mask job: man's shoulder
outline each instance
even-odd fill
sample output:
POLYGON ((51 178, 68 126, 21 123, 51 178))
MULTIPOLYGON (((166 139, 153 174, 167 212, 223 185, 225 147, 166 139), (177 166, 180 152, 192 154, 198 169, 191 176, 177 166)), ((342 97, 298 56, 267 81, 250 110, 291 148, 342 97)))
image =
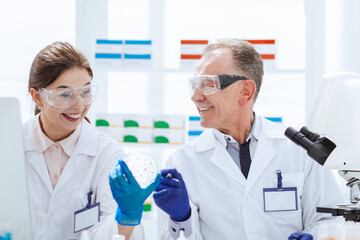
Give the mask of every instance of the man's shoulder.
POLYGON ((284 131, 285 133, 286 128, 287 127, 280 123, 276 123, 270 120, 265 118, 266 117, 259 116, 257 120, 258 120, 261 127, 261 133, 268 137, 274 137, 281 138, 285 138, 284 131))
POLYGON ((210 145, 208 144, 212 145, 215 140, 214 129, 210 128, 208 128, 204 130, 199 136, 185 144, 183 146, 181 149, 193 150, 193 151, 201 149, 204 147, 210 145))

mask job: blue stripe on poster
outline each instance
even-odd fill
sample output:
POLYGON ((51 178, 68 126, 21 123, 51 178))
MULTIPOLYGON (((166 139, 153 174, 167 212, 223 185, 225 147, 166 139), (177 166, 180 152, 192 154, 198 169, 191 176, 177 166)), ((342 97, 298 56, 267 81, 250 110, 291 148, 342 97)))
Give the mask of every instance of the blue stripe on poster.
POLYGON ((96 43, 99 44, 121 44, 124 42, 121 40, 109 40, 101 39, 97 39, 96 43))
POLYGON ((105 53, 96 53, 95 56, 95 58, 100 59, 121 59, 122 55, 123 54, 119 54, 105 53))
POLYGON ((125 44, 131 44, 146 45, 151 45, 151 42, 153 41, 149 40, 125 40, 125 44))
POLYGON ((197 136, 202 135, 200 134, 204 131, 188 131, 188 135, 191 136, 197 136))
POLYGON ((138 54, 125 54, 124 57, 126 59, 151 59, 151 54, 146 54, 142 55, 138 54))
POLYGON ((189 116, 189 121, 200 121, 201 120, 200 116, 189 116))

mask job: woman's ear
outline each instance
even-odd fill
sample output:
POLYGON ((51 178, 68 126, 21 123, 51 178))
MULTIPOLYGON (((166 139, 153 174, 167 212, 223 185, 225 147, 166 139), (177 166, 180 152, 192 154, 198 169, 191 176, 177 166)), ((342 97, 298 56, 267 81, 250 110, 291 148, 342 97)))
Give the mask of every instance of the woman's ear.
POLYGON ((41 107, 43 106, 43 100, 40 95, 38 91, 36 89, 32 88, 31 87, 30 92, 31 96, 36 105, 36 106, 41 107))
POLYGON ((256 85, 254 81, 252 80, 245 80, 241 81, 241 95, 240 104, 243 105, 247 104, 248 102, 252 101, 252 99, 255 93, 256 89, 256 85))

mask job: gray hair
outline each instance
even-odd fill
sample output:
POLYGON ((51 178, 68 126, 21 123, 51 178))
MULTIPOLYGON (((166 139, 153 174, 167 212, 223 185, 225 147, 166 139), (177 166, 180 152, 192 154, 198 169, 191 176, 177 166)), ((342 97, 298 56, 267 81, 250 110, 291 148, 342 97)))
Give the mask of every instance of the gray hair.
POLYGON ((263 61, 259 53, 256 51, 251 43, 242 40, 236 39, 223 39, 216 42, 217 43, 209 44, 204 50, 203 55, 208 54, 217 49, 229 49, 232 53, 233 57, 234 67, 233 72, 229 72, 228 74, 235 75, 241 74, 254 81, 256 85, 256 90, 254 96, 254 103, 256 100, 261 86, 264 73, 263 65, 263 61))

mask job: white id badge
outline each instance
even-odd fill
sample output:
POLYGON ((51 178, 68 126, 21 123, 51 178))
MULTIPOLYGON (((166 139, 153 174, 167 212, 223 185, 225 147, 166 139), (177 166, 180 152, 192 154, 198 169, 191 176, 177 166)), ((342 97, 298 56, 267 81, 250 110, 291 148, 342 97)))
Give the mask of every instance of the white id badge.
POLYGON ((264 211, 266 212, 287 211, 294 211, 298 210, 297 192, 297 188, 295 187, 288 187, 284 188, 264 188, 263 190, 264 204, 264 211))
POLYGON ((90 227, 94 225, 98 222, 100 221, 100 203, 95 203, 95 204, 91 206, 88 208, 81 209, 75 212, 74 215, 74 233, 76 233, 82 230, 90 227))

